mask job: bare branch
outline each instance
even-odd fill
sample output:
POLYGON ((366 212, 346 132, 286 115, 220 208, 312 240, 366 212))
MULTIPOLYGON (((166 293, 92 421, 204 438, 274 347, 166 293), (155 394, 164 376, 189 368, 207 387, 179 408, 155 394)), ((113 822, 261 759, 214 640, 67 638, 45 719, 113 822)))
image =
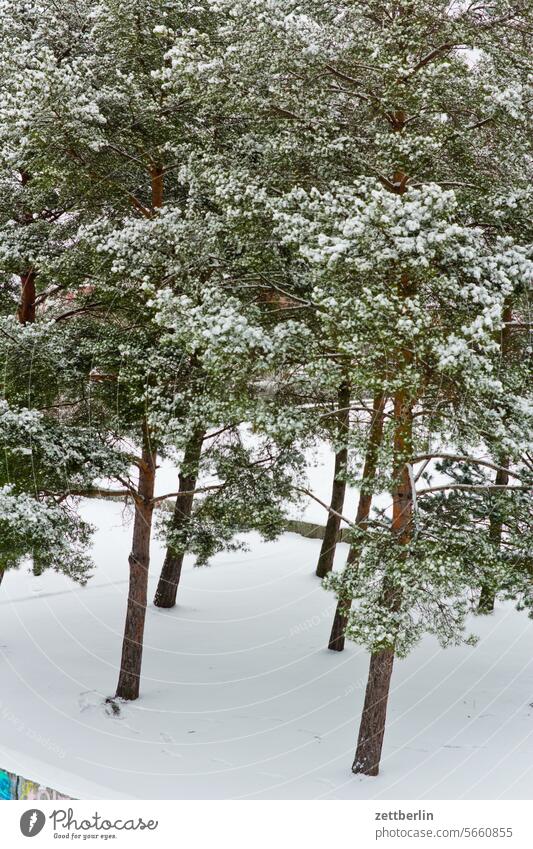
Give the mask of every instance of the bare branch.
MULTIPOLYGON (((431 461, 431 457, 425 460, 425 461, 418 472, 417 473, 414 479, 415 483, 419 480, 425 470, 427 466, 431 461)), ((413 463, 417 462, 417 460, 413 460, 413 463)))
POLYGON ((274 104, 271 107, 271 112, 277 115, 293 120, 302 121, 303 119, 296 114, 289 110, 274 104))
POLYGON ((446 453, 435 453, 420 455, 410 460, 414 464, 425 460, 429 461, 433 459, 448 459, 460 462, 470 463, 486 467, 496 471, 502 471, 519 480, 522 480, 521 476, 513 472, 509 469, 503 466, 498 465, 485 460, 465 456, 446 453))
POLYGON ((488 493, 496 491, 531 491, 532 488, 527 486, 488 485, 453 484, 426 488, 418 491, 416 496, 421 497, 430 493, 451 490, 456 490, 478 492, 488 492, 488 493))
POLYGON ((57 493, 46 491, 44 491, 42 495, 56 497, 73 497, 96 498, 116 498, 133 497, 134 493, 131 489, 119 490, 114 490, 102 488, 90 488, 85 490, 69 490, 64 494, 57 493))
POLYGON ((463 131, 465 132, 481 127, 494 120, 493 116, 489 117, 478 121, 473 124, 466 126, 463 131))
POLYGON ((374 520, 370 521, 367 519, 359 523, 353 522, 329 506, 308 489, 295 486, 292 486, 294 490, 303 494, 311 498, 327 510, 329 514, 334 515, 350 527, 355 529, 366 530, 369 525, 375 525, 383 528, 389 531, 390 527, 382 523, 374 520))
POLYGON ((80 314, 85 313, 98 308, 104 305, 104 302, 96 302, 79 308, 68 311, 55 318, 56 322, 62 321, 66 319, 74 316, 80 314))
POLYGON ((399 78, 399 82, 405 82, 421 69, 438 57, 449 52, 460 45, 452 43, 445 43, 435 48, 428 53, 421 59, 405 74, 399 78))
POLYGON ((148 208, 143 205, 134 195, 130 193, 128 197, 131 203, 145 218, 149 219, 153 219, 153 212, 148 208))
POLYGON ((211 491, 221 490, 226 484, 217 484, 219 485, 214 485, 197 488, 193 490, 187 490, 176 492, 167 493, 163 495, 152 498, 152 503, 156 504, 168 499, 186 495, 195 495, 211 491))
MULTIPOLYGON (((338 69, 327 63, 326 68, 331 74, 340 79, 353 85, 360 86, 361 81, 338 69)), ((363 99, 380 103, 380 98, 373 94, 363 93, 359 90, 356 92, 351 92, 356 94, 363 99)))

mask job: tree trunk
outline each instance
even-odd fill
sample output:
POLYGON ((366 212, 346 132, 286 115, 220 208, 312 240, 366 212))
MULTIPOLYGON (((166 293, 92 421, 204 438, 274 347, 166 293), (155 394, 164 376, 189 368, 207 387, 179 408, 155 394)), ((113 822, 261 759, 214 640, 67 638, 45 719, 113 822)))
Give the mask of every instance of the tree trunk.
POLYGON ((159 164, 152 164, 150 168, 151 186, 151 196, 152 206, 154 209, 158 209, 163 205, 164 193, 164 168, 159 164))
MULTIPOLYGON (((512 304, 509 300, 505 302, 502 316, 503 324, 500 340, 500 345, 503 368, 509 352, 511 331, 509 326, 512 319, 512 304)), ((495 607, 495 589, 488 583, 482 584, 478 606, 478 614, 489 614, 493 612, 495 607)), ((501 546, 503 525, 498 509, 495 513, 491 514, 489 522, 489 538, 491 542, 498 550, 501 546)), ((497 471, 495 478, 495 484, 501 486, 507 486, 509 482, 509 475, 507 469, 509 462, 509 457, 498 457, 498 464, 505 468, 497 471)))
MULTIPOLYGON (((18 321, 22 324, 35 323, 35 310, 36 288, 35 284, 37 273, 35 269, 30 265, 27 269, 20 274, 21 289, 20 290, 20 299, 17 314, 18 321)), ((30 174, 24 169, 20 171, 22 188, 26 186, 30 180, 30 174)), ((24 225, 29 225, 34 220, 30 210, 24 211, 24 225)))
MULTIPOLYGON (((394 646, 387 646, 371 655, 368 680, 355 757, 352 767, 353 772, 374 776, 378 774, 385 729, 387 708, 394 657, 394 646)), ((395 469, 394 479, 392 532, 398 544, 404 546, 408 544, 411 538, 412 509, 413 505, 411 482, 408 469, 406 464, 411 453, 412 419, 412 408, 406 399, 403 391, 398 391, 394 401, 394 412, 396 424, 394 439, 395 469)), ((398 611, 401 599, 400 591, 384 579, 382 606, 389 611, 398 611)))
POLYGON ((489 614, 493 612, 495 607, 495 592, 491 586, 487 583, 482 585, 479 599, 477 612, 480 614, 489 614))
POLYGON ((122 652, 121 665, 116 693, 116 697, 131 700, 138 699, 139 692, 147 598, 148 575, 150 554, 150 542, 154 504, 153 500, 155 481, 156 453, 152 450, 147 425, 144 421, 142 460, 140 468, 138 490, 136 498, 132 548, 129 558, 129 591, 122 652))
POLYGON ((35 323, 35 308, 36 288, 35 283, 37 274, 34 269, 30 269, 20 275, 21 285, 21 298, 18 309, 17 314, 18 321, 22 324, 35 323))
POLYGON ((371 655, 368 679, 355 759, 352 768, 352 772, 373 776, 378 776, 383 742, 389 692, 394 660, 394 649, 386 649, 371 655))
MULTIPOLYGON (((122 652, 121 666, 117 688, 116 697, 132 700, 138 699, 142 660, 144 628, 146 615, 150 545, 154 504, 154 497, 156 462, 156 452, 153 448, 147 423, 145 418, 142 423, 143 442, 137 496, 135 500, 135 512, 132 547, 129 559, 130 572, 128 601, 122 652)), ((151 181, 151 199, 154 212, 162 206, 164 189, 164 169, 158 164, 152 164, 149 169, 151 181)))
MULTIPOLYGON (((494 612, 495 602, 495 588, 488 582, 482 585, 478 606, 478 613, 483 614, 488 614, 494 612)), ((501 546, 503 527, 503 523, 498 509, 491 514, 489 522, 489 538, 491 543, 498 550, 501 546)), ((509 482, 509 472, 505 469, 501 469, 497 471, 495 478, 495 485, 500 486, 507 486, 509 482)), ((507 467, 510 459, 506 458, 499 458, 499 461, 502 466, 507 467)))
MULTIPOLYGON (((370 775, 378 775, 385 729, 387 705, 394 658, 394 643, 382 647, 371 655, 369 674, 355 757, 352 772, 370 775)), ((412 455, 413 417, 414 400, 404 388, 396 390, 394 398, 393 479, 393 510, 391 531, 397 545, 404 547, 410 543, 412 536, 413 496, 409 462, 412 455)), ((401 601, 401 592, 386 576, 383 583, 382 607, 389 612, 398 612, 401 601)), ((412 351, 406 346, 399 351, 399 370, 407 371, 412 362, 412 351)), ((414 291, 406 274, 402 274, 399 286, 399 294, 406 299, 414 291)))
MULTIPOLYGON (((374 397, 372 419, 370 425, 368 440, 356 517, 356 523, 362 530, 366 530, 366 523, 369 517, 372 499, 371 487, 375 478, 379 451, 382 440, 383 434, 385 399, 383 395, 378 394, 374 397)), ((331 630, 328 647, 330 650, 339 652, 344 650, 345 642, 345 631, 352 602, 351 598, 339 598, 331 630)), ((360 558, 360 545, 351 545, 345 568, 350 568, 360 558)))
POLYGON ((351 599, 339 600, 335 612, 329 639, 328 646, 328 650, 339 652, 343 651, 345 647, 345 633, 351 608, 351 599))
MULTIPOLYGON (((329 512, 316 571, 318 577, 323 578, 332 570, 340 526, 340 517, 329 512)), ((343 446, 335 455, 334 475, 330 505, 332 510, 342 514, 346 489, 346 482, 343 478, 346 472, 348 457, 348 448, 343 446)), ((338 409, 336 413, 337 425, 337 436, 340 442, 345 441, 349 426, 349 415, 350 391, 347 383, 343 383, 339 389, 337 401, 338 409)))
MULTIPOLYGON (((172 531, 186 533, 186 529, 191 517, 194 498, 192 492, 196 486, 199 468, 202 445, 205 434, 205 430, 198 430, 193 434, 186 447, 182 465, 179 475, 179 485, 174 510, 172 525, 172 531)), ((159 607, 168 608, 175 606, 177 591, 181 575, 182 565, 186 549, 184 540, 183 545, 177 549, 168 545, 165 558, 154 599, 154 604, 159 607)))

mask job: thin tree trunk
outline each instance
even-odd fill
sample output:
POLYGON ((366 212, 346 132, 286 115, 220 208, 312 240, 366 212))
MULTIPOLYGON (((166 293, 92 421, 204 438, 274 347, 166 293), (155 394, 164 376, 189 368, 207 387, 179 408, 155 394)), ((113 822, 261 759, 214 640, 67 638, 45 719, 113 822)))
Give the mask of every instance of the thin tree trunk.
MULTIPOLYGON (((346 597, 339 597, 334 616, 328 644, 328 649, 334 651, 340 652, 344 650, 345 646, 345 632, 347 625, 352 603, 352 598, 348 596, 346 597)), ((349 551, 345 568, 348 568, 355 563, 358 558, 359 547, 352 545, 349 551)))
MULTIPOLYGON (((332 570, 340 526, 340 519, 338 515, 329 512, 316 571, 318 577, 323 578, 332 570)), ((344 478, 348 459, 348 449, 344 445, 335 455, 334 475, 330 505, 332 510, 342 514, 346 489, 346 482, 344 478)), ((345 381, 339 388, 337 401, 338 409, 336 414, 337 424, 337 436, 340 442, 345 441, 349 426, 349 416, 350 390, 348 385, 345 381)))
MULTIPOLYGON (((387 707, 394 657, 394 643, 372 653, 355 758, 352 767, 352 772, 370 775, 378 775, 385 729, 387 707)), ((392 496, 393 500, 392 533, 397 544, 403 547, 408 545, 412 538, 413 496, 411 478, 408 464, 412 455, 413 417, 413 400, 404 389, 398 389, 394 397, 393 482, 392 496)), ((399 609, 401 601, 401 591, 386 577, 383 584, 382 605, 386 611, 395 612, 399 609)), ((405 370, 412 363, 412 352, 405 346, 400 352, 400 369, 405 370)), ((413 291, 406 274, 402 274, 398 292, 403 297, 408 297, 413 291)))
MULTIPOLYGON (((179 475, 179 485, 174 510, 172 525, 172 531, 185 533, 191 517, 194 498, 191 492, 195 489, 198 475, 202 445, 205 434, 205 430, 198 430, 193 435, 186 446, 182 465, 179 475)), ((154 599, 154 604, 159 607, 170 608, 175 605, 177 592, 181 575, 183 561, 186 548, 183 540, 183 545, 176 549, 168 545, 165 558, 154 599)))
POLYGON ((143 422, 143 438, 142 461, 140 466, 138 490, 135 505, 135 514, 132 545, 132 550, 129 556, 129 591, 122 652, 121 665, 116 693, 116 697, 131 700, 138 699, 139 692, 147 598, 148 575, 150 555, 150 542, 154 504, 153 500, 155 481, 156 453, 152 450, 147 424, 143 422))
MULTIPOLYGON (((385 399, 382 394, 376 394, 373 401, 372 419, 370 425, 366 453, 363 470, 362 481, 356 516, 356 524, 364 531, 369 517, 372 500, 371 487, 375 478, 380 445, 382 441, 384 420, 385 399)), ((345 642, 345 631, 352 602, 352 598, 340 598, 337 605, 330 635, 328 649, 339 652, 344 650, 345 642)), ((346 564, 348 570, 360 558, 360 545, 351 545, 346 564)))
MULTIPOLYGON (((512 303, 508 300, 503 307, 503 325, 500 344, 503 364, 505 368, 505 360, 509 352, 509 346, 511 333, 510 326, 512 319, 512 303)), ((478 605, 478 614, 489 614, 493 612, 495 607, 495 589, 487 582, 482 585, 478 605)), ((490 516, 489 525, 489 540, 497 550, 501 547, 503 524, 498 510, 490 516)), ((497 471, 495 478, 495 485, 507 486, 509 482, 509 475, 507 469, 509 462, 509 457, 498 457, 498 464, 504 468, 497 471)))

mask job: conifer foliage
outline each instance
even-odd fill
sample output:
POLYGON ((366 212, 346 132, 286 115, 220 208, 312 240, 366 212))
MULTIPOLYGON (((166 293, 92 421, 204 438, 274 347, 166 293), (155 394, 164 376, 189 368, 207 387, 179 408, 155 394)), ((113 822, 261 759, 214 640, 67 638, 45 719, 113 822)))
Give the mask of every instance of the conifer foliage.
POLYGON ((0 574, 28 560, 36 573, 49 566, 85 582, 90 570, 90 530, 79 514, 84 498, 120 498, 134 505, 127 608, 116 698, 131 700, 139 697, 152 535, 158 533, 167 547, 154 602, 159 609, 176 605, 184 554, 193 552, 202 565, 219 550, 241 546, 241 532, 255 530, 271 540, 282 532, 289 503, 308 496, 306 450, 327 440, 336 456, 317 573, 338 601, 329 647, 340 652, 347 638, 369 649, 370 665, 353 772, 378 775, 393 666, 429 632, 445 646, 475 639, 464 629, 468 613, 490 612, 499 596, 531 609, 531 494, 533 462, 528 298, 533 277, 530 37, 533 21, 530 0, 450 3, 439 0, 199 0, 194 4, 164 0, 112 0, 108 3, 0 1, 0 353, 2 367, 0 495, 0 574), (350 553, 344 570, 332 569, 340 529, 349 527, 350 553), (159 492, 157 470, 162 460, 175 462, 174 491, 159 492), (347 484, 360 491, 355 523, 344 519, 347 484))

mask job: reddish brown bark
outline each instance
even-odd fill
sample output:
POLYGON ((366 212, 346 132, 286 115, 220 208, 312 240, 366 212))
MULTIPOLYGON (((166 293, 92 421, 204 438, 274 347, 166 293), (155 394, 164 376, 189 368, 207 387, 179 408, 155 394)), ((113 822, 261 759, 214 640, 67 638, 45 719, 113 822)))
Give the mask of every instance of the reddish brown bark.
POLYGON ((26 324, 35 322, 35 310, 36 288, 35 282, 37 275, 34 269, 30 269, 20 275, 21 285, 21 296, 17 314, 17 318, 21 324, 26 324))
MULTIPOLYGON (((175 503, 172 526, 172 531, 185 532, 191 517, 194 499, 192 492, 195 488, 198 475, 202 445, 205 434, 204 430, 198 430, 187 444, 179 477, 178 495, 175 503)), ((159 607, 170 608, 175 605, 185 551, 185 545, 178 550, 168 545, 154 600, 154 604, 159 607)))
MULTIPOLYGON (((19 306, 17 312, 17 318, 21 324, 35 323, 35 310, 36 288, 35 282, 37 275, 36 270, 31 266, 19 275, 21 283, 19 306)), ((30 176, 27 171, 21 170, 21 181, 23 187, 30 181, 30 176)), ((30 211, 24 212, 24 224, 30 224, 33 219, 30 211)))
MULTIPOLYGON (((340 526, 340 517, 332 512, 328 516, 323 540, 316 570, 316 576, 323 578, 332 570, 340 526)), ((346 480, 341 476, 345 475, 348 458, 348 448, 344 446, 335 454, 334 476, 330 506, 332 511, 341 514, 343 509, 346 489, 346 480)), ((337 399, 338 409, 335 415, 337 422, 337 438, 342 442, 346 437, 349 427, 349 415, 350 391, 347 383, 343 383, 339 390, 337 399)))
POLYGON ((152 450, 148 429, 145 422, 143 428, 143 446, 138 488, 135 500, 135 513, 132 544, 132 549, 129 558, 129 591, 119 678, 116 692, 116 696, 130 701, 138 698, 139 694, 147 597, 148 575, 150 558, 150 544, 154 504, 153 500, 155 483, 156 453, 152 450))
MULTIPOLYGON (((135 512, 132 547, 129 559, 130 572, 128 601, 120 671, 116 697, 132 700, 138 698, 139 694, 147 600, 148 576, 150 557, 150 545, 154 504, 154 495, 156 464, 156 452, 152 446, 147 422, 143 419, 142 426, 143 439, 138 488, 135 499, 135 512)), ((162 206, 164 186, 164 170, 160 165, 154 164, 149 169, 151 181, 151 203, 154 210, 162 206)))
POLYGON ((151 182, 152 206, 155 209, 159 208, 163 205, 164 182, 164 169, 159 165, 153 165, 150 170, 151 182))
POLYGON ((371 655, 370 664, 362 716, 355 759, 351 769, 355 773, 360 773, 372 776, 378 775, 384 736, 389 692, 394 660, 394 649, 386 649, 371 655))
MULTIPOLYGON (((378 775, 386 722, 386 716, 394 656, 394 644, 372 653, 368 680, 355 757, 352 772, 370 775, 378 775)), ((400 546, 408 545, 412 537, 413 496, 408 464, 412 454, 413 416, 414 399, 402 388, 394 394, 393 478, 394 482, 392 494, 393 503, 392 531, 396 544, 400 546)), ((383 585, 382 604, 385 610, 393 612, 398 611, 401 601, 401 592, 386 578, 383 585)), ((402 371, 412 363, 412 352, 406 347, 399 352, 399 367, 402 371)), ((398 290, 401 296, 407 297, 413 292, 406 275, 402 275, 398 290)))
MULTIPOLYGON (((374 397, 372 417, 369 430, 367 448, 363 470, 361 491, 359 497, 356 518, 356 525, 364 531, 369 517, 372 500, 371 487, 376 474, 378 457, 383 434, 385 399, 383 395, 378 394, 374 397)), ((341 598, 338 602, 331 630, 328 647, 330 650, 339 652, 344 650, 345 642, 345 631, 352 602, 351 598, 341 598)), ((350 567, 358 560, 360 553, 360 545, 351 545, 348 556, 346 566, 350 567)))

